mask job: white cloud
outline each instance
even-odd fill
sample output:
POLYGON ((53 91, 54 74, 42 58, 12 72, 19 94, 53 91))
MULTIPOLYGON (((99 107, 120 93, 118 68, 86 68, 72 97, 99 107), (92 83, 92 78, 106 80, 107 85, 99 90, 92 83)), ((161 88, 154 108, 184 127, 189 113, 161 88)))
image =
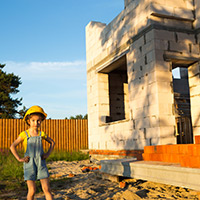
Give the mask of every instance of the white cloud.
POLYGON ((86 66, 85 61, 63 62, 17 62, 7 61, 9 62, 4 62, 7 66, 3 69, 8 73, 13 73, 21 78, 22 83, 19 88, 20 92, 15 96, 23 98, 23 104, 27 107, 34 105, 39 105, 44 106, 47 111, 49 111, 49 117, 54 118, 63 118, 78 114, 86 114, 87 106, 87 100, 86 77, 86 66))
POLYGON ((75 80, 80 79, 85 79, 86 71, 86 62, 84 61, 64 62, 19 62, 7 61, 6 64, 5 70, 8 72, 13 72, 21 77, 25 80, 26 79, 53 79, 51 78, 58 79, 71 79, 75 80))
POLYGON ((62 71, 68 69, 68 70, 73 68, 76 69, 78 68, 76 67, 84 66, 85 64, 85 62, 81 61, 76 61, 74 62, 30 62, 29 65, 30 69, 34 71, 37 70, 41 71, 40 72, 48 70, 51 71, 62 71))

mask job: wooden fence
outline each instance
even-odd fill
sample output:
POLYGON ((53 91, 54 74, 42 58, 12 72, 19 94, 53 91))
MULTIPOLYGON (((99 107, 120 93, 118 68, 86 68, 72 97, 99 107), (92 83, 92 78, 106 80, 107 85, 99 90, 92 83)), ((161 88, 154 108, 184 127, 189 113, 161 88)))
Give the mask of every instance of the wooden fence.
MULTIPOLYGON (((74 119, 70 120, 53 120, 49 119, 47 120, 46 120, 42 123, 41 130, 45 132, 46 134, 54 140, 56 144, 54 149, 60 151, 78 151, 81 149, 87 149, 88 147, 88 121, 84 119, 82 120, 78 120, 74 119)), ((14 140, 18 137, 19 133, 29 128, 28 127, 22 120, 23 119, 0 119, 0 149, 6 149, 10 147, 14 140)), ((48 142, 43 142, 44 148, 48 148, 48 142)), ((19 144, 19 149, 21 149, 23 144, 19 144)))

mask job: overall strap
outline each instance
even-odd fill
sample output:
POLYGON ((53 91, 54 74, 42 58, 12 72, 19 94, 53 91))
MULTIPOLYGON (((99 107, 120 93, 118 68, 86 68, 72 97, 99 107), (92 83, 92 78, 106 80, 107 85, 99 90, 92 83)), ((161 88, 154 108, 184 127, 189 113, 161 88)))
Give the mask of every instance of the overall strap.
POLYGON ((39 135, 40 137, 42 132, 40 130, 40 135, 39 135))
POLYGON ((25 131, 27 138, 29 138, 27 131, 25 131))

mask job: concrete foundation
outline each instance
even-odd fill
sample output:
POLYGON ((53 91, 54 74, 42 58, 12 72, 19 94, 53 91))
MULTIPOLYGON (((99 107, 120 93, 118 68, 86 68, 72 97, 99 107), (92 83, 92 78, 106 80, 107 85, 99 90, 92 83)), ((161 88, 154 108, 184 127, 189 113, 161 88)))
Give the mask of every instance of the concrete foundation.
POLYGON ((200 169, 189 168, 181 167, 177 164, 159 162, 143 161, 138 161, 127 159, 121 159, 117 160, 102 160, 101 163, 101 172, 109 174, 116 176, 122 176, 145 180, 166 184, 192 189, 199 191, 200 185, 199 181, 200 177, 200 169))

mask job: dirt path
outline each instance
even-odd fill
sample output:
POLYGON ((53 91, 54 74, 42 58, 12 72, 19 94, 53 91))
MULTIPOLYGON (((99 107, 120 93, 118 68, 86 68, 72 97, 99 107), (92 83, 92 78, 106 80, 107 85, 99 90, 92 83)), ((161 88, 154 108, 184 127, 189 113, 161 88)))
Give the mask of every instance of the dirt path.
MULTIPOLYGON (((90 164, 88 160, 86 161, 72 162, 68 162, 62 161, 49 163, 50 170, 51 176, 54 180, 52 180, 51 184, 52 192, 53 190, 54 199, 71 199, 84 200, 88 199, 111 200, 120 200, 125 199, 129 200, 146 199, 177 199, 181 200, 190 199, 198 199, 196 191, 191 190, 177 187, 169 185, 160 184, 147 181, 132 179, 128 179, 122 180, 127 183, 125 188, 120 188, 119 183, 101 179, 97 177, 98 172, 89 172, 83 173, 81 169, 85 166, 96 167, 96 164, 90 164), (73 177, 69 177, 69 174, 74 174, 70 176, 76 175, 73 177), (61 179, 66 178, 63 180, 61 179)), ((45 196, 41 193, 36 195, 36 200, 43 200, 45 196)))
MULTIPOLYGON (((61 161, 48 163, 49 170, 51 177, 51 187, 53 195, 55 200, 62 200, 66 199, 77 200, 122 200, 159 199, 165 199, 170 200, 174 199, 183 200, 187 199, 191 200, 198 199, 196 191, 191 190, 177 187, 169 185, 160 184, 147 181, 132 179, 125 179, 122 181, 126 183, 126 187, 121 188, 119 182, 113 182, 99 178, 100 170, 85 172, 84 174, 81 169, 85 166, 90 167, 90 169, 95 169, 96 165, 87 161, 71 162, 61 161)), ((6 192, 0 195, 0 199, 7 199, 26 200, 26 188, 22 191, 14 191, 6 192)), ((36 194, 35 199, 40 200, 44 200, 44 194, 40 192, 36 194)))

